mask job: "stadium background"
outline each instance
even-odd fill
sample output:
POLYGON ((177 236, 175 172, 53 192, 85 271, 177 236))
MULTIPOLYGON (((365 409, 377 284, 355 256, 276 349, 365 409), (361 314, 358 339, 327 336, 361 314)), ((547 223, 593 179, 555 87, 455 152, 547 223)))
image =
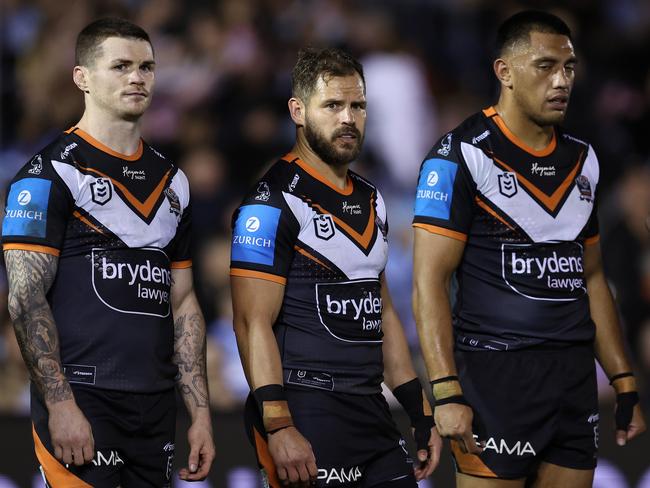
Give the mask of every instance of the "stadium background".
MULTIPOLYGON (((419 162, 436 139, 472 113, 496 101, 497 86, 490 68, 495 27, 507 16, 524 7, 545 7, 564 18, 571 26, 580 63, 566 127, 593 144, 602 163, 599 190, 601 233, 606 269, 619 304, 629 348, 637 363, 647 408, 650 371, 650 255, 644 220, 650 212, 650 3, 646 0, 577 0, 540 2, 471 0, 191 0, 1 0, 0 5, 1 102, 0 135, 0 197, 16 170, 60 131, 74 125, 83 111, 82 96, 71 81, 75 35, 89 20, 114 14, 137 22, 150 33, 158 61, 154 101, 142 124, 146 140, 179 164, 188 175, 193 192, 196 285, 208 324, 209 370, 217 453, 210 481, 197 486, 235 488, 258 487, 252 454, 243 433, 239 411, 247 390, 235 348, 228 284, 229 225, 231 212, 261 170, 292 146, 294 131, 285 106, 290 93, 290 72, 300 46, 332 45, 346 47, 362 60, 366 71, 369 119, 364 152, 353 168, 378 184, 387 199, 391 229, 388 279, 416 358, 419 350, 410 307, 412 198, 419 162)), ((6 310, 6 277, 0 265, 0 487, 42 487, 32 450, 28 410, 27 378, 6 310)), ((595 487, 606 488, 650 488, 650 433, 622 449, 614 446, 612 431, 613 395, 601 374, 601 454, 595 487)), ((447 451, 432 480, 420 486, 450 487, 453 470, 447 451)), ((185 417, 179 419, 177 467, 186 460, 185 417)))

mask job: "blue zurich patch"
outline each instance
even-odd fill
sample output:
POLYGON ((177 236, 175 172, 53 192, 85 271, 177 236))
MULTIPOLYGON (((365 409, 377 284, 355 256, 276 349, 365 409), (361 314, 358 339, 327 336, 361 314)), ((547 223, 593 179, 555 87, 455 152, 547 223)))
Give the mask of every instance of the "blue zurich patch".
POLYGON ((441 159, 429 159, 424 162, 420 174, 417 189, 414 212, 415 216, 428 217, 449 220, 455 178, 458 167, 456 163, 441 159))
POLYGON ((275 242, 281 209, 263 205, 247 205, 240 208, 239 214, 234 227, 232 239, 231 260, 267 265, 273 265, 274 260, 275 242))
POLYGON ((49 180, 37 178, 26 178, 11 184, 2 229, 2 236, 19 236, 44 238, 46 234, 48 205, 51 185, 49 180))

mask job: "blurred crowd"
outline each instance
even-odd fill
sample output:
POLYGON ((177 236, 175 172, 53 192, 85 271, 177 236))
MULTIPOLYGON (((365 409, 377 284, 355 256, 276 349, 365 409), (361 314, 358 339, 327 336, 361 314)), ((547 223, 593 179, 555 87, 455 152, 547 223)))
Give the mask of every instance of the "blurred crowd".
MULTIPOLYGON (((469 115, 496 102, 497 86, 491 68, 496 25, 518 9, 542 6, 561 16, 571 26, 580 63, 566 127, 576 135, 592 143, 601 161, 599 204, 602 243, 606 270, 619 305, 627 342, 646 385, 650 385, 650 236, 645 222, 650 210, 650 3, 646 0, 571 0, 536 2, 505 0, 102 0, 0 0, 1 107, 0 132, 0 197, 17 169, 61 131, 75 125, 83 110, 83 98, 71 79, 76 34, 89 22, 103 16, 122 16, 144 27, 153 39, 157 64, 155 98, 143 121, 144 138, 183 169, 188 176, 193 194, 196 287, 208 324, 208 363, 213 406, 218 410, 238 409, 248 390, 239 362, 233 331, 228 278, 230 217, 243 194, 269 163, 290 150, 295 132, 285 104, 290 95, 290 73, 300 46, 344 46, 362 61, 367 76, 368 126, 363 154, 353 168, 378 184, 387 202, 390 223, 388 280, 416 358, 419 350, 410 306, 412 201, 419 163, 435 140, 469 115)), ((5 271, 0 272, 0 412, 28 412, 27 376, 7 313, 5 271)))

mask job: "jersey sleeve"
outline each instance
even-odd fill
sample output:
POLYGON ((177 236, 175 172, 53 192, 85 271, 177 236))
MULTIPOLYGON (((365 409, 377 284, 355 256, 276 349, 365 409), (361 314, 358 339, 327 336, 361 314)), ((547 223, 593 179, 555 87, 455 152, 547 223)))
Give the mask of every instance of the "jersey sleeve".
POLYGON ((583 230, 582 235, 584 239, 585 244, 589 245, 597 243, 600 239, 598 218, 597 215, 598 206, 596 201, 594 201, 594 205, 589 219, 583 230))
MULTIPOLYGON (((270 188, 267 192, 258 192, 248 196, 234 213, 232 223, 231 266, 230 275, 257 278, 285 284, 293 258, 295 245, 299 230, 298 221, 285 201, 281 190, 270 188)), ((262 189, 267 182, 259 182, 257 187, 262 189)))
POLYGON ((191 233, 192 221, 191 204, 190 202, 184 210, 172 245, 172 252, 170 258, 171 264, 171 268, 188 268, 192 266, 192 251, 191 233))
POLYGON ((590 145, 588 150, 588 154, 587 158, 593 158, 594 162, 591 176, 594 184, 593 205, 591 214, 586 224, 581 233, 581 237, 583 237, 586 245, 597 243, 600 238, 598 216, 598 196, 597 187, 600 175, 598 159, 592 146, 590 145))
POLYGON ((415 200, 413 226, 424 229, 430 232, 450 237, 462 241, 466 241, 472 221, 476 186, 466 165, 460 149, 460 141, 454 140, 454 133, 449 133, 439 143, 435 145, 421 165, 418 180, 415 200))
POLYGON ((172 196, 176 198, 179 206, 181 207, 182 211, 178 226, 170 247, 171 269, 188 268, 192 266, 192 210, 189 183, 185 174, 179 169, 174 178, 170 188, 172 196))
POLYGON ((4 251, 16 249, 42 252, 59 256, 69 219, 73 210, 73 202, 70 192, 45 156, 39 154, 20 170, 11 182, 7 192, 4 219, 2 223, 2 242, 4 251))

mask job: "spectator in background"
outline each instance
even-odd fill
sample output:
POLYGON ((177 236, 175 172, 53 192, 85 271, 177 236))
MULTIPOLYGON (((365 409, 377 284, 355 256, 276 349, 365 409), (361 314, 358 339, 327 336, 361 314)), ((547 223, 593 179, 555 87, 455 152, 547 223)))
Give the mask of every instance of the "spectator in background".
POLYGON ((604 263, 607 274, 613 286, 624 324, 628 341, 634 354, 640 356, 644 352, 640 349, 643 342, 639 340, 641 329, 650 319, 650 234, 646 228, 645 221, 650 211, 650 166, 634 164, 625 169, 621 178, 614 189, 613 199, 609 200, 607 208, 603 213, 607 220, 605 224, 606 232, 603 236, 604 263))

